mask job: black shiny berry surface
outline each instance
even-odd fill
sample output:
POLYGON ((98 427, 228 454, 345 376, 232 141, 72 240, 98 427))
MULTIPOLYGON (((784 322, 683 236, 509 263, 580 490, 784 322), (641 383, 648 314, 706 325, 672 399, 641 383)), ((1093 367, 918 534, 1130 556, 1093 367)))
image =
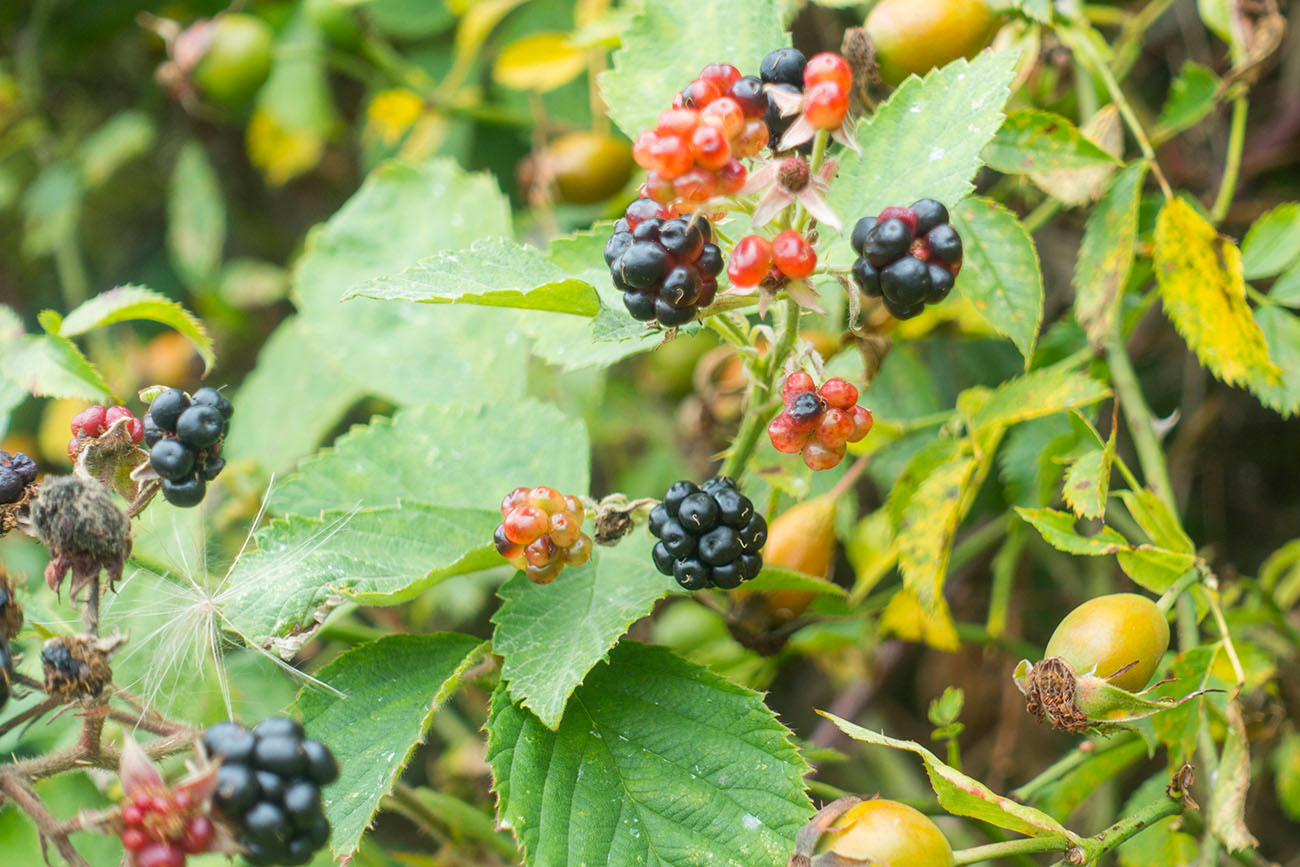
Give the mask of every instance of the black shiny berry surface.
POLYGON ((909 319, 921 313, 926 305, 943 301, 953 289, 962 264, 963 248, 959 234, 949 221, 949 211, 940 201, 926 198, 916 201, 909 208, 891 207, 877 216, 867 216, 858 220, 851 233, 852 248, 859 254, 850 272, 862 295, 871 298, 881 298, 886 311, 896 319, 909 319))
POLYGON ((623 294, 624 304, 631 316, 638 321, 657 321, 665 327, 680 326, 693 320, 698 309, 712 303, 717 291, 717 277, 723 266, 721 250, 711 242, 712 228, 703 216, 675 217, 652 199, 639 199, 629 205, 606 244, 604 254, 614 284, 623 294))
POLYGON ((658 540, 651 553, 654 564, 661 573, 672 576, 685 589, 694 591, 709 587, 732 588, 757 575, 762 563, 759 553, 767 537, 767 523, 729 477, 716 477, 702 486, 681 480, 669 488, 662 502, 650 512, 649 529, 658 540))

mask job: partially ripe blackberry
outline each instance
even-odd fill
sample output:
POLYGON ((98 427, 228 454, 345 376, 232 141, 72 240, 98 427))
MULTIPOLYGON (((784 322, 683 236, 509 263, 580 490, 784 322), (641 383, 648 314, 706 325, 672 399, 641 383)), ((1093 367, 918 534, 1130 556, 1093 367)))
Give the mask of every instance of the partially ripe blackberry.
POLYGON ((740 105, 746 117, 760 117, 766 112, 768 105, 768 100, 762 89, 764 82, 760 77, 752 76, 744 76, 733 84, 729 93, 730 97, 740 105))
POLYGON ((796 48, 781 48, 768 53, 760 63, 760 77, 763 83, 774 83, 802 87, 804 79, 804 71, 807 61, 805 55, 796 48))
POLYGON ((888 312, 896 318, 905 319, 920 314, 925 304, 941 302, 953 289, 962 261, 962 244, 959 234, 949 222, 949 210, 941 203, 929 198, 918 200, 910 208, 887 207, 876 217, 864 217, 857 222, 851 236, 852 245, 859 255, 852 268, 852 275, 860 290, 866 297, 881 297, 888 312))
POLYGON ((155 398, 148 412, 148 416, 152 418, 156 426, 161 430, 171 433, 175 433, 178 420, 181 414, 190 407, 191 401, 180 389, 171 388, 163 392, 155 398))
POLYGON ((755 575, 761 567, 759 552, 766 539, 766 522, 754 512, 752 503, 737 490, 732 479, 717 476, 700 488, 690 481, 679 481, 669 488, 663 502, 651 511, 649 526, 652 534, 660 540, 652 549, 652 561, 661 573, 673 576, 684 589, 697 590, 711 586, 730 588, 755 575))
POLYGON ((711 242, 712 228, 703 216, 674 217, 662 206, 650 199, 639 199, 628 208, 605 247, 605 256, 614 284, 624 295, 624 305, 635 320, 642 321, 656 320, 666 328, 681 325, 694 319, 698 309, 713 302, 717 288, 716 277, 722 268, 721 251, 711 242))
POLYGON ((29 485, 36 481, 38 470, 36 462, 29 456, 21 452, 16 452, 9 454, 0 449, 0 468, 7 468, 15 473, 23 485, 29 485))

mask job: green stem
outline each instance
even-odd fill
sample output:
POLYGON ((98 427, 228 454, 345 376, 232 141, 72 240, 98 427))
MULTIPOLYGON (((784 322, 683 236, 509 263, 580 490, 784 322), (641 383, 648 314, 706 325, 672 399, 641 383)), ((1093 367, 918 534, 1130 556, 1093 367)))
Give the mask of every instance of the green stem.
POLYGON ((797 340, 800 309, 795 301, 787 298, 783 304, 777 338, 768 355, 758 361, 754 371, 759 381, 750 391, 747 414, 719 473, 738 480, 753 453, 766 426, 779 407, 779 402, 770 399, 776 392, 776 382, 785 361, 793 349, 797 340))
MULTIPOLYGON (((809 170, 810 176, 815 177, 821 167, 825 157, 829 140, 829 131, 821 129, 816 134, 809 164, 809 170)), ((797 231, 803 232, 809 220, 809 215, 801 203, 796 201, 797 214, 793 222, 792 228, 797 231)))
POLYGON ((953 865, 967 865, 1022 854, 1049 852, 1062 852, 1070 846, 1070 841, 1061 834, 1044 837, 1021 838, 978 846, 954 852, 953 865))
POLYGON ((1234 99, 1231 120, 1228 147, 1222 181, 1210 213, 1211 221, 1216 224, 1221 223, 1226 216, 1234 196, 1239 176, 1247 126, 1248 102, 1243 94, 1234 99))
POLYGON ((1184 801, 1166 796, 1118 822, 1096 835, 1083 841, 1081 848, 1086 856, 1086 860, 1081 862, 1072 857, 1058 863, 1062 865, 1071 864, 1092 864, 1097 862, 1103 855, 1160 820, 1181 813, 1184 807, 1184 801))
POLYGON ((457 836, 469 838, 490 848, 500 855, 512 861, 519 856, 514 845, 503 833, 497 831, 493 819, 481 810, 456 798, 426 788, 415 788, 398 782, 389 797, 393 807, 406 815, 437 839, 444 841, 447 835, 439 830, 446 826, 457 836))
POLYGON ((1147 484, 1152 490, 1176 515, 1178 511, 1164 456, 1154 428, 1154 417, 1142 393, 1138 379, 1122 343, 1117 316, 1116 327, 1106 342, 1106 352, 1116 393, 1120 401, 1147 484))
POLYGON ((1162 613, 1168 613, 1186 589, 1200 580, 1201 574, 1198 569, 1193 568, 1180 578, 1157 600, 1156 604, 1162 613))
POLYGON ((1114 45, 1112 68, 1119 80, 1125 78, 1141 53, 1141 40, 1151 25, 1173 5, 1174 0, 1153 0, 1144 6, 1126 22, 1119 37, 1114 45))
POLYGON ((707 317, 704 321, 706 325, 719 334, 727 343, 738 348, 747 349, 752 348, 747 334, 743 333, 737 324, 726 313, 707 317))
POLYGON ((1060 779, 1098 755, 1123 745, 1137 736, 1125 732, 1110 737, 1093 739, 1075 748, 1028 782, 1010 793, 1012 798, 1026 803, 1034 799, 1045 788, 1060 779))
POLYGON ((1026 231, 1030 234, 1034 234, 1055 216, 1064 207, 1057 199, 1049 197, 1038 204, 1021 222, 1026 231))

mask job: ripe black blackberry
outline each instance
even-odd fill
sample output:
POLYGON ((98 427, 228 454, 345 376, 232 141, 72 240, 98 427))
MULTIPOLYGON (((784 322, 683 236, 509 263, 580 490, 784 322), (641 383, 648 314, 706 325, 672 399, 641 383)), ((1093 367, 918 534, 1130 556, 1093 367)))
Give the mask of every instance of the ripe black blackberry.
POLYGON ((323 812, 320 789, 338 779, 338 769, 330 750, 318 741, 307 739, 299 722, 285 718, 269 718, 250 731, 235 722, 216 723, 203 736, 204 747, 212 757, 221 759, 212 804, 234 831, 239 842, 248 849, 247 860, 254 865, 299 865, 307 863, 329 839, 330 825, 323 812))
POLYGON ((0 506, 16 502, 21 499, 27 486, 35 482, 37 475, 37 467, 35 461, 26 454, 19 452, 10 453, 0 449, 0 506))
MULTIPOLYGON (((760 62, 760 79, 766 87, 781 87, 793 93, 802 92, 804 87, 804 70, 807 62, 804 54, 795 48, 782 48, 771 52, 760 62)), ((798 113, 782 117, 774 101, 770 99, 763 119, 769 131, 769 146, 773 152, 778 151, 780 139, 798 117, 798 113)), ((811 152, 812 142, 807 142, 794 149, 806 154, 811 152)))
POLYGON ((216 478, 225 465, 221 450, 233 409, 228 399, 215 389, 204 387, 190 396, 178 389, 168 389, 156 397, 143 421, 144 442, 150 447, 150 462, 155 472, 162 478, 161 489, 164 498, 177 507, 194 507, 201 502, 206 492, 206 483, 216 478))
POLYGON ((653 561, 660 572, 674 577, 684 589, 697 590, 712 586, 724 589, 731 589, 758 575, 762 567, 761 550, 767 538, 766 520, 754 510, 752 502, 740 493, 732 479, 720 475, 700 487, 689 481, 680 481, 669 487, 662 502, 651 511, 648 528, 658 540, 652 552, 653 561))
POLYGON ((606 245, 605 255, 615 286, 624 293, 624 302, 630 314, 639 321, 657 320, 666 327, 681 325, 693 319, 698 309, 712 303, 717 289, 716 278, 723 266, 720 248, 711 243, 711 226, 703 216, 673 218, 667 209, 650 199, 639 199, 629 206, 606 245))
POLYGON ((897 319, 907 319, 918 315, 927 303, 937 303, 945 299, 953 287, 962 263, 962 243, 959 235, 950 224, 948 210, 934 199, 921 199, 908 208, 888 207, 877 217, 865 217, 859 220, 852 231, 851 244, 860 257, 853 264, 852 274, 861 291, 869 297, 880 297, 889 313, 897 319))

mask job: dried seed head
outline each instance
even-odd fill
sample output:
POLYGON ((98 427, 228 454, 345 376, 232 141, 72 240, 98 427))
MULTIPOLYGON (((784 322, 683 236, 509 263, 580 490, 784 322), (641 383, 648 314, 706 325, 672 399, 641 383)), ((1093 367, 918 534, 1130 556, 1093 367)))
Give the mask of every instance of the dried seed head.
POLYGON ((1055 728, 1074 733, 1087 731, 1093 726, 1087 716, 1076 704, 1077 676, 1071 665, 1062 657, 1049 657, 1032 666, 1025 680, 1024 690, 1027 700, 1027 711, 1041 721, 1049 722, 1055 728))
POLYGON ((811 179, 810 165, 800 156, 794 156, 783 161, 779 166, 777 175, 780 186, 792 193, 799 193, 807 187, 811 179))
POLYGON ((125 642, 125 638, 115 631, 105 638, 82 635, 54 637, 45 643, 41 655, 46 693, 63 703, 69 703, 97 698, 111 681, 112 674, 108 659, 125 642))
POLYGON ((67 571, 74 573, 69 595, 75 598, 83 588, 93 584, 102 569, 107 575, 110 587, 121 578, 125 561, 131 550, 130 522, 125 513, 117 506, 108 490, 97 482, 75 476, 63 476, 46 480, 30 506, 31 522, 36 533, 49 549, 52 557, 45 574, 48 585, 57 592, 67 571))
POLYGON ((0 566, 0 636, 11 640, 15 638, 21 630, 24 621, 23 610, 16 597, 15 583, 5 570, 0 566))

